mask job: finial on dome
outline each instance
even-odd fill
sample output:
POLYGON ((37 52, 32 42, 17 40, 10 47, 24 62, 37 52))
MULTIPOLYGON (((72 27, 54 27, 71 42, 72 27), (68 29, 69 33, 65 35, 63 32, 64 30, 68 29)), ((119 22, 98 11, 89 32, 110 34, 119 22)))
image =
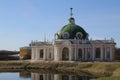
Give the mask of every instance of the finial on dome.
POLYGON ((73 16, 72 9, 74 8, 70 8, 70 14, 71 18, 73 16))
POLYGON ((73 16, 72 9, 74 8, 70 8, 70 14, 69 23, 71 24, 75 24, 75 19, 71 16, 73 16))

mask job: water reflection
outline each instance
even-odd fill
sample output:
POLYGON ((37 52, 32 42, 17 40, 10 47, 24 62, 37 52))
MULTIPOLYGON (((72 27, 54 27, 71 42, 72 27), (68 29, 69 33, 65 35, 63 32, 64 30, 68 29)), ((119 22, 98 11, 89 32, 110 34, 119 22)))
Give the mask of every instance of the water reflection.
POLYGON ((46 72, 39 72, 41 71, 37 72, 33 72, 21 71, 19 72, 1 72, 0 75, 0 80, 2 79, 3 80, 90 80, 95 78, 95 77, 84 75, 83 77, 82 75, 80 76, 81 75, 69 74, 56 73, 46 72))
POLYGON ((89 80, 94 78, 96 77, 85 76, 71 75, 57 74, 47 74, 35 73, 31 73, 31 80, 89 80))
POLYGON ((24 78, 30 78, 31 76, 31 72, 24 71, 20 71, 22 72, 19 72, 19 77, 24 78))

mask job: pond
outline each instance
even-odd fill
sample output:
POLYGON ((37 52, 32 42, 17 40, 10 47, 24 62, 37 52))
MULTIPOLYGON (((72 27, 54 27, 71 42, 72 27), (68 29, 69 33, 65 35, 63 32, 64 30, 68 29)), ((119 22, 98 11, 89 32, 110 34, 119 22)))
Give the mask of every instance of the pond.
POLYGON ((65 74, 61 73, 55 73, 51 72, 51 73, 46 71, 42 72, 44 71, 40 72, 42 71, 38 72, 40 71, 35 72, 34 70, 34 72, 20 71, 18 72, 0 72, 0 80, 89 80, 94 78, 96 77, 87 76, 83 75, 85 76, 81 75, 83 76, 80 75, 72 74, 65 73, 67 74, 63 73, 65 74))
POLYGON ((63 73, 65 74, 59 73, 51 73, 43 72, 45 73, 41 72, 43 73, 36 71, 38 72, 31 72, 21 71, 17 72, 0 72, 0 80, 107 80, 105 79, 110 80, 115 80, 113 79, 118 80, 120 79, 118 76, 117 78, 115 77, 110 78, 112 77, 99 77, 101 78, 92 76, 86 75, 81 75, 73 74, 69 74, 65 73, 67 74, 63 73))

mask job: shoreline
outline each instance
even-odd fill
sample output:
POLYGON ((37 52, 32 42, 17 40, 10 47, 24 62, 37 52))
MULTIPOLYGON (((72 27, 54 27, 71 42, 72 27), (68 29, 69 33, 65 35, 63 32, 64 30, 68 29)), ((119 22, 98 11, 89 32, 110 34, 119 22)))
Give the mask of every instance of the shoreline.
POLYGON ((52 71, 56 70, 60 72, 64 72, 62 73, 66 72, 79 74, 81 72, 87 73, 91 75, 100 76, 120 76, 120 62, 93 62, 95 63, 91 62, 52 62, 46 61, 48 62, 44 61, 40 62, 36 61, 38 62, 34 62, 23 60, 19 61, 15 60, 17 61, 0 61, 0 70, 12 70, 10 71, 14 70, 12 71, 17 70, 24 70, 33 71, 31 70, 35 71, 43 69, 44 70, 54 70, 52 71))

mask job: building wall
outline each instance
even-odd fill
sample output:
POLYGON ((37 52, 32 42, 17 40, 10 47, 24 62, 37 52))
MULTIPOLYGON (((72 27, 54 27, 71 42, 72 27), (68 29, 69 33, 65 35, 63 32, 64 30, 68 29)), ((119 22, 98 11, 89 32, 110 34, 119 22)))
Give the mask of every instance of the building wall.
POLYGON ((68 41, 69 42, 65 41, 67 42, 61 42, 60 44, 60 42, 56 44, 55 43, 54 50, 55 57, 54 60, 57 61, 62 61, 62 51, 64 47, 65 49, 65 47, 69 49, 69 61, 113 61, 114 59, 114 49, 115 45, 113 44, 72 44, 68 41), (100 50, 100 54, 98 59, 96 56, 96 49, 99 49, 100 50), (78 55, 79 55, 79 54, 78 50, 81 49, 82 51, 82 55, 81 53, 82 57, 81 60, 78 55), (109 49, 108 54, 109 54, 109 58, 107 58, 107 49, 109 49), (89 59, 88 57, 88 52, 90 55, 89 59))
POLYGON ((45 61, 46 60, 50 61, 54 59, 54 51, 53 53, 54 49, 53 51, 53 46, 49 46, 43 45, 45 46, 33 46, 32 49, 32 60, 40 60, 45 61), (42 50, 42 51, 41 52, 41 50, 42 50))
POLYGON ((31 57, 31 49, 24 48, 20 48, 20 59, 30 59, 31 57))
POLYGON ((55 45, 51 45, 37 46, 33 46, 32 49, 32 60, 36 60, 51 61, 51 60, 58 61, 113 61, 114 59, 114 54, 115 44, 89 44, 84 43, 82 44, 73 44, 68 40, 64 40, 66 41, 58 41, 53 44, 55 45), (42 56, 44 57, 40 58, 40 50, 43 50, 44 55, 42 56), (65 50, 69 52, 63 52, 63 49, 67 49, 65 50), (65 53, 67 54, 64 54, 65 53))

